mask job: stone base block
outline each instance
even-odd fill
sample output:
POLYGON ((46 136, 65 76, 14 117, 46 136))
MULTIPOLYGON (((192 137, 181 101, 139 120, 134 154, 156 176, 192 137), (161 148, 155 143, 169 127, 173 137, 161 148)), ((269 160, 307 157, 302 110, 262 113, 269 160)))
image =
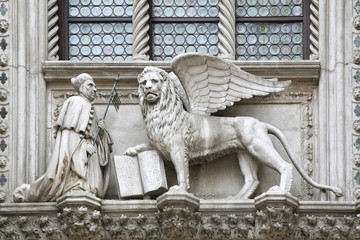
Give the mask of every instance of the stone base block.
POLYGON ((283 207, 288 208, 293 212, 295 212, 299 205, 299 200, 288 192, 282 191, 276 188, 273 188, 269 190, 269 191, 262 194, 254 199, 255 203, 255 208, 258 210, 262 210, 268 207, 282 208, 283 207))
POLYGON ((90 210, 100 210, 101 208, 101 199, 95 196, 94 194, 87 192, 79 190, 73 190, 56 199, 57 205, 56 205, 59 210, 70 207, 85 207, 89 209, 90 210))
POLYGON ((171 207, 175 209, 173 210, 181 210, 187 208, 191 211, 195 212, 199 209, 200 205, 200 199, 198 198, 193 194, 187 192, 181 189, 177 186, 174 186, 169 189, 170 190, 157 198, 157 206, 159 210, 163 210, 164 208, 171 207))

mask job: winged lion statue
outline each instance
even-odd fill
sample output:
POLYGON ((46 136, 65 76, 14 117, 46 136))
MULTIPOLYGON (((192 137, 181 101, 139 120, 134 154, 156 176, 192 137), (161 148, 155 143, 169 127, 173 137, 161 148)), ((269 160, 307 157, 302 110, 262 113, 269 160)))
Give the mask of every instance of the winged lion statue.
POLYGON ((206 163, 222 156, 235 152, 244 178, 244 184, 241 190, 233 197, 237 199, 250 197, 255 191, 259 184, 257 172, 259 162, 277 171, 281 175, 278 189, 289 192, 292 184, 292 168, 295 167, 306 181, 315 188, 332 191, 338 196, 342 196, 342 190, 337 187, 320 184, 312 180, 297 162, 289 144, 280 130, 273 126, 250 117, 221 117, 211 116, 211 114, 224 109, 238 101, 256 96, 264 96, 270 93, 282 91, 292 81, 279 81, 275 79, 266 79, 247 73, 231 62, 214 56, 194 53, 187 53, 175 57, 172 63, 172 73, 168 73, 158 67, 146 67, 138 77, 140 103, 150 144, 142 144, 128 149, 124 154, 133 156, 143 151, 154 149, 166 160, 171 161, 175 168, 178 184, 178 188, 187 191, 189 187, 189 165, 206 163), (283 160, 272 144, 269 134, 275 135, 281 142, 292 162, 291 164, 283 160))

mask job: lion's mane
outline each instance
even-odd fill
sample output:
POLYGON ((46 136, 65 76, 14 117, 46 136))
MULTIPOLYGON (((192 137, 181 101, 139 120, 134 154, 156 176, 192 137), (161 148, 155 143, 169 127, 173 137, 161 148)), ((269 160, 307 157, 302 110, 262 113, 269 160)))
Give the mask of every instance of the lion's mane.
POLYGON ((171 144, 171 140, 176 134, 180 134, 183 130, 186 138, 188 135, 187 131, 188 127, 187 114, 184 110, 182 102, 176 90, 173 82, 168 73, 163 70, 156 67, 146 67, 142 73, 138 77, 139 82, 143 79, 145 74, 151 72, 156 72, 161 78, 161 91, 159 99, 157 103, 148 103, 141 88, 139 88, 139 95, 140 105, 146 127, 148 137, 153 145, 156 145, 157 150, 161 152, 167 160, 170 160, 169 150, 168 148, 171 144))

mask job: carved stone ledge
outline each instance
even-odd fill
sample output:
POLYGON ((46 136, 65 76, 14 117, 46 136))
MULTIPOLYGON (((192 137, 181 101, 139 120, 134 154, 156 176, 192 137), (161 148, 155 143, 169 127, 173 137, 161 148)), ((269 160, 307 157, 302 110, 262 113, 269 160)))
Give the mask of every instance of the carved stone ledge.
POLYGON ((189 210, 194 212, 198 210, 200 206, 200 199, 198 198, 193 194, 184 191, 176 187, 172 187, 169 191, 162 195, 157 198, 157 206, 160 211, 170 207, 177 211, 178 210, 179 211, 183 209, 188 208, 189 210))
POLYGON ((101 199, 90 193, 83 191, 78 190, 74 190, 67 193, 60 197, 56 200, 57 204, 58 205, 56 205, 59 210, 66 208, 73 207, 81 207, 79 206, 85 207, 92 210, 100 210, 101 208, 101 199))
MULTIPOLYGON (((85 72, 91 75, 97 83, 108 83, 112 86, 115 77, 120 73, 120 85, 129 85, 137 87, 137 77, 146 66, 160 67, 166 71, 171 71, 171 62, 157 61, 135 61, 113 62, 85 62, 63 61, 46 61, 42 63, 45 82, 60 82, 69 81, 72 77, 85 72)), ((320 77, 320 62, 312 60, 305 60, 301 61, 235 61, 233 62, 243 70, 261 77, 270 78, 276 77, 282 80, 287 80, 291 79, 293 83, 297 81, 303 86, 304 84, 317 85, 320 77)))

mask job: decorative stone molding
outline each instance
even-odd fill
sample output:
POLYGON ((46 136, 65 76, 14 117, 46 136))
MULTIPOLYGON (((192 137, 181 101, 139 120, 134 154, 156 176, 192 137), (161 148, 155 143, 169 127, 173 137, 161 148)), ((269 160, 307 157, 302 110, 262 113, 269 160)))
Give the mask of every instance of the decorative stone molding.
POLYGON ((201 220, 201 214, 193 211, 188 208, 178 208, 178 206, 176 211, 173 207, 163 207, 156 215, 156 219, 159 225, 157 228, 161 230, 164 239, 195 239, 197 235, 198 230, 198 226, 201 220))
POLYGON ((355 101, 360 101, 360 86, 358 86, 354 88, 352 94, 353 92, 353 97, 355 101))
POLYGON ((1 19, 0 22, 0 32, 2 35, 6 33, 7 33, 8 30, 10 25, 8 21, 8 20, 5 19, 1 19))
POLYGON ((149 24, 148 22, 150 17, 148 13, 149 7, 149 2, 145 0, 134 0, 133 5, 133 55, 132 60, 149 60, 149 55, 148 55, 150 48, 148 44, 150 38, 149 35, 149 24))
POLYGON ((8 89, 2 87, 1 89, 0 87, 0 102, 5 103, 6 103, 8 99, 9 93, 8 89))
POLYGON ((234 60, 235 58, 235 35, 236 29, 235 10, 235 1, 231 0, 221 0, 219 6, 219 17, 220 21, 219 24, 219 35, 218 33, 219 41, 219 46, 220 56, 227 59, 234 60))
POLYGON ((59 18, 57 14, 58 14, 58 9, 57 0, 48 0, 48 59, 53 60, 58 60, 59 58, 58 54, 59 48, 58 41, 59 43, 59 38, 58 34, 59 28, 58 24, 59 18))
POLYGON ((354 29, 359 30, 360 30, 360 15, 356 15, 355 17, 354 15, 353 21, 353 25, 354 29))
POLYGON ((9 127, 8 122, 7 120, 4 120, 0 118, 0 136, 5 137, 7 136, 7 132, 9 127))
POLYGON ((4 67, 8 66, 8 60, 9 62, 8 57, 8 55, 4 53, 0 54, 0 66, 4 67))
POLYGON ((11 121, 10 114, 12 112, 10 106, 10 89, 11 83, 9 83, 9 76, 10 72, 9 65, 9 56, 13 51, 9 50, 12 45, 10 45, 11 41, 10 34, 11 34, 9 14, 9 9, 11 9, 11 2, 6 1, 1 3, 0 10, 1 14, 0 25, 0 34, 1 38, 0 45, 0 66, 1 70, 0 75, 0 204, 10 199, 6 196, 9 192, 9 182, 11 178, 9 170, 10 169, 9 158, 10 132, 10 125, 11 121))
POLYGON ((319 59, 319 0, 311 0, 310 7, 310 23, 311 21, 310 28, 310 52, 311 50, 310 59, 316 60, 314 59, 319 59))
MULTIPOLYGON (((352 34, 353 38, 357 36, 352 42, 352 47, 353 51, 352 55, 354 63, 352 73, 353 71, 352 78, 352 103, 352 115, 353 119, 352 130, 352 138, 353 152, 352 159, 353 157, 352 165, 354 170, 359 169, 360 167, 360 157, 357 151, 359 147, 360 123, 359 107, 358 103, 360 100, 360 73, 356 65, 360 65, 360 52, 357 40, 358 36, 358 32, 360 29, 360 1, 356 0, 353 0, 353 19, 352 23, 353 25, 352 34)), ((353 196, 356 202, 357 211, 360 211, 360 189, 353 186, 353 196)), ((352 178, 354 182, 354 186, 358 186, 356 178, 355 171, 352 170, 352 178)))
POLYGON ((270 191, 266 192, 255 198, 255 206, 258 210, 256 213, 256 220, 255 224, 256 228, 256 235, 260 237, 260 239, 292 239, 294 234, 292 230, 299 215, 293 213, 298 209, 299 203, 298 199, 294 197, 290 194, 285 192, 279 192, 274 186, 270 191))
POLYGON ((8 158, 4 155, 0 155, 0 171, 5 171, 7 168, 8 158))
POLYGON ((218 211, 210 212, 192 211, 186 208, 175 210, 170 206, 158 211, 150 212, 148 210, 140 211, 136 214, 125 214, 119 213, 105 214, 101 211, 89 209, 83 206, 75 207, 67 207, 57 212, 38 213, 37 209, 33 209, 31 215, 14 213, 0 216, 0 238, 9 239, 150 239, 255 239, 304 239, 308 240, 323 239, 357 239, 360 235, 360 229, 358 229, 359 219, 356 215, 326 214, 323 209, 317 209, 323 212, 319 216, 306 213, 294 213, 290 206, 271 205, 263 205, 264 208, 245 213, 240 211, 229 213, 218 211))
POLYGON ((353 50, 353 56, 352 54, 353 58, 353 63, 357 65, 360 65, 360 50, 353 50))

